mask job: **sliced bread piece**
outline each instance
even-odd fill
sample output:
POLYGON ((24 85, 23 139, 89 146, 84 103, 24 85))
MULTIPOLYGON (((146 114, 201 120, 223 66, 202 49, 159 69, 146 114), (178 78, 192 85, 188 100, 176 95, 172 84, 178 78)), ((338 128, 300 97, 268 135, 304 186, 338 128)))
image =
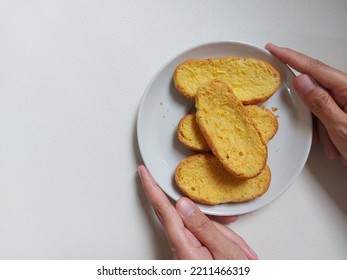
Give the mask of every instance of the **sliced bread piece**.
POLYGON ((194 100, 196 96, 196 92, 200 85, 213 79, 217 79, 222 81, 232 88, 236 96, 240 99, 243 104, 256 104, 265 101, 275 93, 281 84, 280 74, 272 65, 262 60, 255 58, 231 57, 224 57, 220 58, 200 59, 194 59, 188 60, 177 66, 174 73, 174 81, 177 91, 189 99, 194 100))
POLYGON ((190 156, 182 161, 178 166, 175 173, 175 180, 180 190, 191 199, 198 202, 211 205, 230 202, 243 202, 252 200, 262 195, 268 190, 271 179, 271 174, 270 169, 267 165, 259 175, 251 179, 240 179, 227 172, 219 160, 214 155, 206 153, 208 154, 197 154, 190 156))
POLYGON ((279 127, 277 118, 276 117, 271 111, 264 107, 255 105, 247 105, 249 106, 245 106, 245 108, 252 119, 256 128, 258 129, 264 142, 267 143, 272 139, 277 132, 279 127))
POLYGON ((264 169, 267 159, 267 147, 260 136, 260 132, 256 129, 252 120, 248 115, 246 110, 238 98, 234 95, 232 90, 225 83, 218 80, 213 80, 201 86, 197 91, 196 106, 196 120, 202 133, 212 152, 222 163, 227 170, 237 177, 244 178, 251 178, 257 176, 264 169))
POLYGON ((201 132, 199 127, 196 121, 196 115, 194 114, 188 114, 183 117, 180 121, 178 125, 177 133, 179 141, 185 145, 187 147, 195 151, 199 151, 202 152, 207 151, 205 152, 210 151, 210 148, 201 132))

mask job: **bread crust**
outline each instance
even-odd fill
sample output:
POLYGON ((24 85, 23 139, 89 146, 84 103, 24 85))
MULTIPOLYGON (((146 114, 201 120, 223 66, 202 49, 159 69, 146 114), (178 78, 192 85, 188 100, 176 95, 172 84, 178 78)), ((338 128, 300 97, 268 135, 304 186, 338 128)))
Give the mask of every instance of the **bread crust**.
POLYGON ((241 179, 234 176, 227 171, 225 169, 218 159, 212 153, 202 153, 190 156, 181 161, 181 162, 176 169, 175 178, 176 183, 180 190, 187 196, 196 202, 212 205, 232 202, 236 203, 250 201, 264 194, 269 188, 271 180, 271 173, 270 169, 267 165, 259 175, 251 179, 241 179))
POLYGON ((280 73, 269 63, 257 58, 229 57, 221 57, 219 58, 197 59, 192 59, 185 61, 176 67, 174 74, 174 84, 179 93, 191 100, 196 99, 196 91, 199 86, 209 80, 218 79, 224 82, 233 89, 236 96, 240 99, 243 104, 257 104, 265 101, 273 95, 279 89, 281 82, 280 73))

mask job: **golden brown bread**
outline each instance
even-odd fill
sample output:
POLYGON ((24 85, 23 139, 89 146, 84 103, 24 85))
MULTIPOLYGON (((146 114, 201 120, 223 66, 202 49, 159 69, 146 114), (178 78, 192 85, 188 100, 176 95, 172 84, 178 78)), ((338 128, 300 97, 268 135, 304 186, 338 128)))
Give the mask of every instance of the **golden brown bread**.
MULTIPOLYGON (((211 151, 209 147, 197 124, 195 114, 188 114, 183 117, 180 121, 177 130, 178 137, 179 141, 187 147, 195 151, 202 152, 206 152, 211 151)), ((248 105, 244 107, 247 110, 253 121, 255 126, 259 131, 261 136, 265 143, 268 143, 273 137, 276 133, 278 129, 278 123, 277 119, 273 113, 269 110, 263 107, 256 105, 248 105)))
POLYGON ((220 58, 198 59, 187 60, 176 67, 174 74, 174 81, 177 91, 189 99, 195 100, 197 90, 200 85, 213 79, 217 79, 226 83, 234 92, 236 96, 240 99, 243 104, 256 104, 265 101, 275 93, 279 87, 281 82, 280 75, 277 70, 268 63, 259 59, 253 58, 231 57, 224 57, 220 58))
POLYGON ((210 148, 201 132, 199 127, 196 121, 196 115, 194 114, 188 114, 183 117, 180 121, 178 125, 177 133, 179 141, 187 147, 195 151, 206 152, 210 151, 210 148))
POLYGON ((221 162, 225 168, 235 176, 241 178, 251 178, 257 176, 264 169, 267 159, 267 148, 253 122, 240 100, 234 95, 230 87, 218 80, 213 80, 199 87, 197 91, 196 104, 196 120, 202 133, 212 152, 221 162))
POLYGON ((251 179, 240 179, 227 172, 218 159, 213 154, 195 154, 183 160, 178 166, 175 173, 175 181, 181 191, 194 201, 206 204, 217 204, 231 202, 245 202, 257 198, 266 192, 269 187, 271 179, 271 172, 267 165, 259 175, 251 179))
POLYGON ((246 105, 245 108, 252 119, 256 128, 258 129, 264 142, 267 143, 272 139, 277 132, 279 127, 277 118, 276 117, 271 111, 264 107, 255 105, 246 105))

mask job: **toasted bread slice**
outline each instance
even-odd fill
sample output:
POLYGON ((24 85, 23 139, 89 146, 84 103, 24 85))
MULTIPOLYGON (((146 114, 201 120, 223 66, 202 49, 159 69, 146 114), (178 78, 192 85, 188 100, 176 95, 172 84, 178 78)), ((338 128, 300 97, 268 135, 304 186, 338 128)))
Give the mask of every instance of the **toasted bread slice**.
POLYGON ((227 172, 219 160, 213 154, 195 154, 183 160, 178 166, 175 173, 175 181, 181 191, 194 201, 211 205, 230 202, 243 202, 252 200, 262 195, 268 190, 271 179, 271 174, 270 169, 267 165, 259 175, 251 179, 240 179, 227 172))
POLYGON ((178 125, 177 133, 179 141, 185 145, 187 147, 195 151, 203 152, 205 151, 206 152, 210 151, 210 148, 205 140, 204 136, 203 136, 197 123, 195 114, 188 114, 183 117, 180 121, 178 125))
MULTIPOLYGON (((209 147, 197 124, 195 114, 186 115, 180 120, 177 131, 179 141, 187 147, 195 151, 202 152, 206 152, 211 151, 209 147)), ((255 126, 259 131, 262 138, 265 143, 267 143, 271 140, 278 130, 278 123, 277 119, 273 113, 265 107, 261 107, 257 105, 248 105, 244 107, 248 112, 253 121, 255 126)))
POLYGON ((245 106, 245 108, 252 119, 256 128, 258 129, 264 142, 267 143, 272 139, 277 132, 279 127, 277 118, 276 117, 271 111, 264 107, 259 106, 255 105, 247 105, 249 106, 245 106))
POLYGON ((262 60, 254 58, 228 57, 221 58, 199 59, 194 59, 186 61, 176 67, 174 74, 174 82, 177 90, 183 95, 189 99, 194 100, 199 86, 213 79, 221 80, 231 87, 235 94, 243 104, 256 104, 265 101, 276 92, 280 85, 281 81, 279 72, 272 66, 268 63, 262 60))
POLYGON ((218 80, 213 80, 198 88, 197 93, 196 104, 196 120, 202 133, 212 152, 222 163, 227 170, 237 177, 244 178, 251 178, 257 176, 264 169, 267 159, 267 147, 260 136, 260 132, 256 129, 252 120, 248 115, 246 110, 240 101, 226 84, 218 80))

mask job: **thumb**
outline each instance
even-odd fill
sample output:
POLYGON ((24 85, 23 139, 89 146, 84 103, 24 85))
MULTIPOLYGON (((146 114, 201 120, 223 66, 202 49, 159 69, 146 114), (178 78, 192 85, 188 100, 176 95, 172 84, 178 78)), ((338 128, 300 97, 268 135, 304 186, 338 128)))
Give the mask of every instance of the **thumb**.
POLYGON ((294 86, 303 101, 310 110, 327 128, 333 126, 341 121, 344 117, 344 113, 341 109, 336 103, 329 93, 312 78, 305 74, 303 74, 294 79, 294 86))

